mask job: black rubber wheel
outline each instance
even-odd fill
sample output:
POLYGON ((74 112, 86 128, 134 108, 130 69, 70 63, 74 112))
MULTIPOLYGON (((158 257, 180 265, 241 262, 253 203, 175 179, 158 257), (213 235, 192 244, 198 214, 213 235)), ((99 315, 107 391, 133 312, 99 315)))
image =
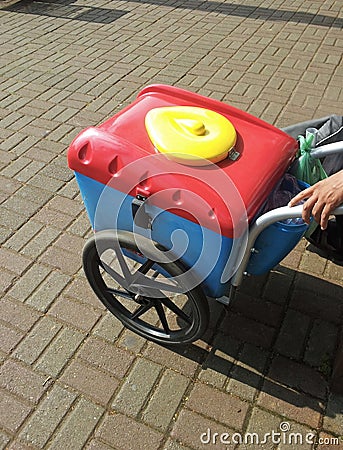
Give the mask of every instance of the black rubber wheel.
POLYGON ((110 230, 96 232, 86 243, 83 250, 83 266, 85 274, 92 288, 98 297, 111 313, 115 315, 126 327, 147 339, 154 341, 160 344, 183 344, 192 342, 200 338, 207 328, 209 319, 209 309, 207 299, 203 291, 199 285, 194 287, 194 283, 188 288, 177 277, 185 273, 186 269, 179 260, 155 263, 158 255, 166 250, 159 245, 146 238, 139 236, 139 247, 134 239, 138 236, 130 232, 110 230))

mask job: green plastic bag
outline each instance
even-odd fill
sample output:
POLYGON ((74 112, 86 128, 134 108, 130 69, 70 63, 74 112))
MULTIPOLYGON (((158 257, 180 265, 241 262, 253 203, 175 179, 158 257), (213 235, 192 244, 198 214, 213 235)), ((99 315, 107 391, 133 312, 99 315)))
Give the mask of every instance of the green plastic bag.
POLYGON ((292 172, 293 175, 298 179, 312 185, 323 179, 327 178, 327 175, 319 159, 313 158, 311 157, 312 143, 314 138, 314 134, 310 134, 306 139, 304 136, 298 136, 300 147, 298 154, 298 159, 292 172))
MULTIPOLYGON (((297 156, 298 158, 291 172, 297 179, 303 181, 309 185, 313 185, 319 181, 328 177, 319 159, 313 158, 311 157, 312 143, 314 138, 314 134, 309 134, 306 138, 303 136, 297 136, 300 144, 300 148, 297 156)), ((308 238, 314 231, 318 225, 313 219, 307 231, 304 236, 308 238)))

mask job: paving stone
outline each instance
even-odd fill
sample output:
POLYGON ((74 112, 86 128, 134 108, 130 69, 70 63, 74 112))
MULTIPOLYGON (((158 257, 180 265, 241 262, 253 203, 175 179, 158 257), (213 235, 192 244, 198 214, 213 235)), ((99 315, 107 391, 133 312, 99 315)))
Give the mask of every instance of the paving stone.
POLYGON ((243 436, 243 442, 239 445, 238 449, 250 449, 252 444, 258 448, 260 447, 265 450, 270 449, 274 449, 277 442, 273 443, 271 437, 266 434, 271 432, 280 433, 280 423, 282 423, 282 419, 268 412, 255 407, 252 411, 246 432, 243 436), (260 442, 265 440, 266 442, 261 444, 260 442))
POLYGON ((42 317, 36 324, 28 333, 17 348, 13 354, 17 358, 27 363, 27 364, 31 364, 37 360, 40 355, 49 344, 56 335, 62 326, 47 317, 42 317))
POLYGON ((202 416, 186 409, 183 409, 179 415, 171 432, 171 437, 180 441, 191 448, 198 449, 203 449, 207 448, 213 450, 218 449, 222 450, 227 449, 233 450, 236 446, 228 443, 231 443, 230 437, 234 432, 234 430, 202 416))
POLYGON ((7 446, 7 445, 11 438, 10 436, 3 432, 0 432, 0 449, 2 450, 8 447, 7 446))
POLYGON ((20 341, 23 337, 23 332, 13 329, 9 326, 2 323, 0 323, 0 350, 5 353, 10 354, 20 341))
MULTIPOLYGON (((75 178, 73 178, 63 186, 59 192, 62 196, 70 199, 74 199, 79 193, 79 189, 76 181, 75 178)), ((74 232, 72 231, 71 231, 72 233, 74 232)), ((76 234, 78 233, 73 233, 76 234)))
POLYGON ((98 422, 104 410, 100 407, 92 403, 85 399, 81 398, 79 402, 75 405, 74 405, 72 410, 62 424, 56 436, 49 445, 49 449, 54 450, 59 450, 62 448, 71 448, 74 450, 83 449, 85 444, 98 422))
POLYGON ((123 331, 124 327, 121 322, 117 319, 110 313, 108 312, 97 324, 93 330, 93 335, 99 337, 108 341, 112 343, 116 341, 121 332, 123 331))
POLYGON ((41 222, 47 225, 53 224, 56 228, 60 229, 64 229, 66 227, 71 223, 72 219, 69 215, 63 213, 44 206, 34 217, 34 220, 41 222))
POLYGON ((230 312, 228 316, 225 318, 220 326, 220 330, 225 334, 228 334, 236 339, 266 348, 270 347, 275 333, 275 329, 266 325, 257 322, 237 314, 230 312))
MULTIPOLYGON (((45 176, 39 173, 35 174, 32 178, 28 180, 28 184, 31 186, 42 189, 51 193, 55 193, 63 186, 64 182, 60 180, 45 176)), ((42 219, 42 220, 44 224, 44 220, 42 219)))
POLYGON ((131 330, 125 329, 119 339, 117 345, 120 347, 135 353, 140 353, 142 349, 145 345, 147 340, 137 334, 130 331, 131 330))
MULTIPOLYGON (((194 360, 187 358, 188 349, 182 351, 185 356, 176 353, 171 350, 164 348, 150 342, 147 347, 143 353, 144 357, 152 360, 157 363, 168 367, 186 376, 192 377, 197 369, 198 365, 194 360)), ((194 355, 197 357, 197 353, 194 355)), ((190 357, 193 355, 189 355, 190 357)))
POLYGON ((55 385, 46 395, 24 426, 20 433, 20 438, 27 441, 40 448, 44 448, 52 433, 56 428, 74 401, 76 396, 71 392, 64 389, 57 385, 55 385))
POLYGON ((91 439, 85 448, 87 450, 110 450, 114 448, 115 447, 111 446, 107 445, 100 441, 96 439, 91 439))
POLYGON ((31 409, 28 405, 23 402, 18 401, 17 399, 5 392, 0 392, 0 421, 1 427, 7 429, 10 433, 15 433, 24 421, 31 411, 31 409))
POLYGON ((21 275, 29 266, 32 262, 31 260, 23 256, 4 248, 0 248, 0 266, 8 270, 13 272, 18 275, 21 275))
POLYGON ((112 374, 118 378, 123 378, 130 367, 134 359, 134 355, 124 350, 99 339, 91 338, 85 342, 78 354, 78 356, 89 363, 106 371, 112 374))
POLYGON ((66 327, 63 327, 55 338, 50 344, 39 358, 35 366, 38 370, 48 374, 54 377, 56 377, 69 361, 84 339, 84 334, 75 330, 70 329, 66 327))
POLYGON ((280 437, 281 439, 281 443, 278 448, 281 450, 294 450, 295 445, 300 446, 305 449, 310 450, 313 448, 313 443, 317 442, 316 430, 311 429, 302 425, 295 423, 289 423, 290 427, 290 432, 286 433, 282 433, 280 437))
POLYGON ((319 435, 319 441, 318 450, 330 450, 333 448, 340 450, 343 448, 342 439, 341 437, 334 436, 330 434, 321 432, 319 435))
POLYGON ((323 294, 317 291, 315 284, 313 287, 313 291, 308 291, 295 289, 293 292, 290 306, 295 309, 315 319, 320 319, 335 323, 341 322, 339 318, 341 313, 342 307, 341 303, 338 299, 341 297, 338 293, 336 297, 331 297, 329 291, 325 302, 323 302, 323 294))
POLYGON ((129 416, 137 416, 140 411, 149 398, 149 394, 150 394, 161 373, 162 367, 150 361, 140 358, 135 362, 121 387, 112 404, 113 409, 129 416))
MULTIPOLYGON (((41 205, 45 204, 52 196, 53 194, 48 190, 40 188, 37 187, 29 184, 24 184, 16 193, 18 197, 22 198, 29 202, 33 201, 41 205)), ((31 224, 32 220, 30 220, 31 224)))
POLYGON ((64 372, 60 379, 61 382, 71 387, 91 400, 104 406, 108 403, 117 387, 118 387, 118 382, 114 377, 107 373, 102 372, 93 367, 87 365, 80 361, 73 360, 64 372))
POLYGON ((261 322, 267 325, 274 327, 278 325, 281 317, 282 309, 280 306, 274 303, 265 301, 261 299, 253 297, 254 296, 243 294, 238 294, 230 306, 232 311, 240 313, 250 318, 261 322))
POLYGON ((51 227, 45 227, 36 235, 25 245, 21 251, 21 253, 27 256, 32 258, 36 258, 44 252, 57 237, 60 233, 58 229, 51 227))
POLYGON ((22 442, 16 439, 13 439, 10 444, 7 448, 9 450, 35 450, 38 448, 33 446, 22 442))
POLYGON ((55 268, 70 276, 74 275, 81 267, 81 255, 79 254, 71 253, 59 248, 55 245, 50 247, 40 256, 39 261, 55 268))
POLYGON ((2 320, 23 331, 26 332, 31 329, 31 328, 40 317, 39 313, 21 303, 14 300, 9 297, 2 297, 0 304, 0 315, 2 320))
POLYGON ((298 359, 303 354, 310 325, 310 319, 309 317, 294 310, 290 309, 287 312, 282 324, 280 331, 275 344, 275 349, 284 355, 298 359))
POLYGON ((325 399, 327 383, 322 375, 317 371, 312 368, 305 365, 288 359, 278 355, 273 361, 269 372, 272 379, 278 382, 291 387, 295 389, 309 394, 318 398, 325 399))
POLYGON ((135 421, 121 414, 107 415, 104 421, 97 431, 96 436, 111 446, 113 445, 120 450, 130 450, 137 445, 137 436, 139 436, 139 447, 143 450, 158 450, 163 435, 141 423, 135 421), (128 434, 128 429, 131 432, 128 434))
POLYGON ((78 236, 72 235, 65 233, 63 233, 57 240, 55 243, 56 247, 60 248, 69 252, 74 253, 79 256, 82 255, 82 251, 84 244, 85 243, 83 238, 78 236))
POLYGON ((245 344, 230 374, 230 379, 226 387, 226 391, 240 397, 245 400, 253 401, 263 381, 263 374, 267 362, 268 354, 267 352, 254 346, 247 344, 245 344))
POLYGON ((49 274, 32 295, 30 295, 26 301, 26 304, 42 312, 46 312, 50 306, 53 302, 67 285, 70 281, 70 277, 58 271, 55 270, 49 274))
POLYGON ((312 366, 317 367, 325 374, 328 375, 330 364, 333 358, 338 334, 337 326, 328 322, 316 320, 314 323, 307 345, 304 361, 312 366))
POLYGON ((21 186, 22 184, 19 182, 9 177, 5 177, 4 175, 0 175, 0 191, 4 192, 8 194, 12 194, 18 190, 21 186))
POLYGON ((279 385, 271 381, 265 381, 258 399, 258 404, 264 408, 272 411, 280 415, 286 419, 291 419, 294 421, 302 423, 312 428, 316 429, 318 425, 323 409, 323 404, 314 398, 307 395, 279 385))
POLYGON ((0 386, 8 391, 25 399, 31 403, 37 403, 46 389, 49 387, 46 377, 42 376, 23 364, 12 360, 6 360, 0 369, 0 386))
MULTIPOLYGON (((65 296, 78 300, 82 303, 90 305, 95 308, 101 309, 105 309, 105 308, 93 291, 85 277, 76 277, 64 292, 65 296)), ((81 259, 81 251, 79 255, 81 259)))
POLYGON ((29 221, 22 226, 11 238, 7 240, 4 246, 8 248, 12 249, 16 251, 20 251, 26 244, 30 242, 33 237, 41 230, 43 224, 39 224, 32 221, 29 221))
POLYGON ((328 431, 341 436, 342 434, 342 429, 343 407, 343 399, 341 396, 337 396, 330 394, 324 418, 323 426, 324 430, 328 431))
POLYGON ((169 438, 165 445, 163 449, 164 450, 190 450, 190 448, 185 446, 185 445, 180 444, 175 441, 169 438))
POLYGON ((230 372, 238 355, 239 349, 241 344, 236 340, 228 336, 218 333, 215 338, 212 348, 202 366, 202 369, 198 376, 199 380, 218 388, 223 388, 228 378, 230 372))
POLYGON ((245 417, 249 408, 249 404, 228 393, 221 392, 214 388, 197 382, 194 387, 189 396, 186 406, 191 409, 197 412, 207 416, 232 428, 238 429, 242 429, 245 417), (217 408, 220 403, 221 407, 217 408))
POLYGON ((0 274, 0 292, 6 292, 12 285, 17 277, 15 274, 7 271, 2 268, 2 270, 0 274))
POLYGON ((45 279, 51 270, 40 264, 34 264, 14 285, 9 292, 12 297, 19 301, 24 302, 41 283, 45 279))
POLYGON ((24 182, 24 183, 28 181, 42 169, 45 165, 43 162, 39 161, 31 161, 27 166, 18 172, 15 177, 18 181, 24 182))
POLYGON ((7 228, 12 231, 18 230, 22 225, 26 223, 27 219, 24 215, 18 213, 10 210, 8 210, 1 205, 0 208, 0 226, 4 228, 7 228))
POLYGON ((98 320, 101 314, 93 309, 86 306, 70 299, 63 297, 59 297, 53 304, 49 310, 49 314, 54 317, 81 330, 85 331, 89 331, 95 324, 98 320), (82 321, 78 320, 82 316, 82 321))
POLYGON ((166 430, 170 422, 174 416, 189 384, 189 379, 168 369, 164 373, 143 413, 142 417, 145 422, 157 428, 162 431, 166 430))

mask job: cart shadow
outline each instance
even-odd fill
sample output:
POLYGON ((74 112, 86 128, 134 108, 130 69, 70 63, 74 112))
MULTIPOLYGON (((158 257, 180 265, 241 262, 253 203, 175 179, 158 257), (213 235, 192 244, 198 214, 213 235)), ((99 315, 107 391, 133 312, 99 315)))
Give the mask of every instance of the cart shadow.
POLYGON ((35 1, 29 0, 21 0, 3 8, 4 11, 43 16, 67 19, 104 24, 110 24, 127 14, 128 11, 98 7, 94 7, 91 3, 88 5, 78 5, 75 0, 39 0, 35 1))
POLYGON ((202 11, 208 13, 217 13, 230 16, 264 20, 265 21, 302 23, 326 27, 342 28, 343 24, 343 19, 331 16, 303 11, 292 11, 280 8, 272 8, 253 5, 232 3, 226 2, 221 2, 213 0, 207 0, 206 2, 199 0, 195 0, 186 2, 181 0, 166 1, 164 0, 132 0, 136 3, 142 3, 155 5, 159 5, 164 7, 169 6, 178 9, 184 9, 198 11, 202 11))
POLYGON ((331 392, 330 387, 332 371, 342 327, 343 304, 342 299, 343 288, 316 277, 280 266, 265 277, 251 277, 242 287, 235 300, 226 308, 214 301, 210 306, 212 319, 207 333, 201 342, 171 350, 200 364, 201 368, 198 378, 206 383, 281 414, 307 424, 309 418, 324 413, 330 417, 342 412, 343 398, 331 392))
MULTIPOLYGON (((201 11, 208 13, 217 13, 230 16, 248 18, 276 22, 288 22, 309 24, 324 27, 332 27, 341 29, 343 26, 343 19, 328 15, 312 13, 304 11, 292 11, 279 8, 270 8, 244 4, 244 5, 225 2, 219 2, 214 0, 185 2, 180 0, 167 1, 163 0, 133 0, 134 3, 141 3, 188 10, 201 11)), ((130 11, 119 10, 92 6, 91 4, 82 6, 76 4, 75 0, 22 0, 1 9, 6 11, 47 16, 107 24, 113 23, 113 22, 129 12, 130 11)), ((123 2, 124 7, 127 2, 123 2)))

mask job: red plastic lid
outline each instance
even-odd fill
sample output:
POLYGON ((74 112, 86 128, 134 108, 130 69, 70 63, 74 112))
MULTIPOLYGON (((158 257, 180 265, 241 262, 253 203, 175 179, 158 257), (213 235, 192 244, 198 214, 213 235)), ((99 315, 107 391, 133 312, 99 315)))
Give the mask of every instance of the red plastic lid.
POLYGON ((249 221, 253 219, 271 191, 290 165, 297 151, 297 142, 285 133, 273 126, 247 113, 218 101, 174 87, 163 85, 151 85, 142 90, 135 101, 100 126, 86 129, 75 138, 68 151, 68 162, 71 169, 105 184, 111 180, 112 187, 126 193, 136 195, 137 189, 141 189, 153 198, 157 205, 162 208, 170 209, 176 214, 194 221, 198 221, 213 229, 214 218, 219 221, 221 233, 229 237, 233 237, 233 221, 227 210, 227 200, 231 200, 233 209, 240 203, 232 198, 238 194, 246 209, 249 221), (234 125, 237 135, 235 160, 227 158, 215 165, 229 181, 223 186, 215 187, 218 177, 213 169, 196 168, 197 174, 177 172, 181 165, 165 159, 155 163, 143 157, 157 154, 145 127, 145 118, 147 113, 154 108, 177 106, 192 106, 209 109, 223 115, 234 125), (204 199, 209 206, 198 210, 191 192, 204 199), (156 176, 156 164, 160 166, 164 173, 156 176), (166 195, 153 195, 164 190, 166 195), (202 169, 201 179, 197 179, 202 169), (182 200, 176 200, 181 194, 182 200), (219 189, 219 193, 214 192, 219 189))

